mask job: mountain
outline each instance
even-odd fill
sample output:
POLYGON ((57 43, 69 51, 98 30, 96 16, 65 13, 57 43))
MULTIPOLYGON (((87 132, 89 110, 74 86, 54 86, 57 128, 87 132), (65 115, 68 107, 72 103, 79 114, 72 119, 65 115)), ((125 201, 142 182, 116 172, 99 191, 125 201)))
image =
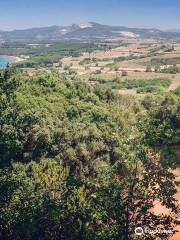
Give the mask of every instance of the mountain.
POLYGON ((180 33, 180 29, 171 29, 169 30, 167 31, 169 32, 180 33))
POLYGON ((120 39, 134 39, 138 38, 149 39, 180 39, 180 33, 174 32, 167 32, 159 30, 155 28, 150 29, 140 28, 131 28, 120 26, 114 26, 104 25, 92 22, 87 23, 73 24, 70 26, 55 26, 36 28, 22 30, 4 31, 0 31, 0 41, 55 41, 62 40, 81 39, 79 40, 88 39, 120 39))

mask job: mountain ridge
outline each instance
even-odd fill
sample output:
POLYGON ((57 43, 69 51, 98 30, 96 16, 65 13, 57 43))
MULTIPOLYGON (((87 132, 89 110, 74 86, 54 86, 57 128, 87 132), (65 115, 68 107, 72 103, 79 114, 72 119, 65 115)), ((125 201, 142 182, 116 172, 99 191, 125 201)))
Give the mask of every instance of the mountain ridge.
POLYGON ((57 25, 45 27, 40 27, 18 30, 19 29, 8 31, 0 31, 0 41, 41 41, 46 40, 50 41, 67 40, 75 39, 80 40, 87 39, 91 40, 92 39, 104 39, 102 40, 109 39, 137 39, 141 38, 146 39, 180 39, 180 33, 176 32, 163 31, 156 28, 134 28, 122 26, 115 26, 105 25, 94 22, 84 22, 79 24, 74 24, 67 26, 59 26, 57 25))

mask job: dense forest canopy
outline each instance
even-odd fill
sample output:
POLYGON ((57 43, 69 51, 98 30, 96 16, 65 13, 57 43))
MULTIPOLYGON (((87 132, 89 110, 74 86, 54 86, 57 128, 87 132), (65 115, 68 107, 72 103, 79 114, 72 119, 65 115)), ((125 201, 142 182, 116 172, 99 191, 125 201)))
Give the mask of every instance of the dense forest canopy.
POLYGON ((81 56, 83 52, 90 53, 97 50, 106 50, 110 49, 115 46, 124 45, 123 43, 110 44, 97 41, 75 41, 67 40, 69 41, 53 42, 44 41, 34 42, 5 42, 0 45, 0 55, 17 56, 24 56, 27 58, 24 61, 16 63, 16 67, 23 68, 29 68, 52 67, 54 63, 59 63, 62 58, 66 56, 71 57, 76 57, 81 56))
MULTIPOLYGON (((180 91, 166 92, 160 95, 149 94, 142 98, 123 96, 118 95, 107 86, 98 85, 92 86, 85 82, 62 75, 55 71, 48 73, 40 71, 32 76, 9 67, 0 73, 0 213, 0 238, 12 240, 27 239, 47 240, 54 239, 82 240, 137 239, 134 232, 136 226, 145 226, 151 229, 162 229, 167 228, 172 230, 175 224, 177 211, 177 205, 174 195, 176 191, 175 177, 171 170, 175 165, 175 154, 168 155, 170 151, 166 151, 162 159, 157 149, 162 146, 168 148, 175 144, 179 144, 180 110, 180 91), (167 207, 173 214, 169 215, 155 215, 152 210, 155 201, 159 201, 162 205, 167 207)), ((167 239, 172 233, 159 233, 160 239, 167 239)), ((150 234, 141 239, 155 239, 150 234)))

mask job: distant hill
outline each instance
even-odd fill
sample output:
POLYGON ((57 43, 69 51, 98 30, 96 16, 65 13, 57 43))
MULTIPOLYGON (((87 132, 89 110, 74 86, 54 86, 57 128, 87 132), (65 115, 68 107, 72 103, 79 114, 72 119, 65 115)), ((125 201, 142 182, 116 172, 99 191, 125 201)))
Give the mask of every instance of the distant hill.
POLYGON ((114 39, 114 40, 143 38, 144 39, 180 39, 180 33, 176 32, 162 31, 154 28, 150 29, 140 28, 131 28, 120 26, 112 26, 104 25, 92 22, 87 22, 89 23, 73 24, 70 26, 55 26, 36 28, 22 30, 6 31, 0 31, 0 41, 48 41, 53 41, 77 39, 83 40, 84 39, 114 39))
POLYGON ((169 32, 180 33, 180 29, 171 29, 169 30, 167 31, 169 32))

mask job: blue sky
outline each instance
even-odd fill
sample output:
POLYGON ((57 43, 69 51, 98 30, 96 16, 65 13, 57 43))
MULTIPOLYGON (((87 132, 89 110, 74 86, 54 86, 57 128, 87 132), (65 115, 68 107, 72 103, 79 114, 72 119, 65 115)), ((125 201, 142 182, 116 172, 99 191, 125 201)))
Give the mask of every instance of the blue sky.
POLYGON ((135 27, 156 27, 162 29, 180 29, 180 0, 88 0, 48 0, 0 0, 0 30, 22 29, 24 28, 57 25, 67 25, 84 21, 91 21, 113 25, 121 25, 135 27))

